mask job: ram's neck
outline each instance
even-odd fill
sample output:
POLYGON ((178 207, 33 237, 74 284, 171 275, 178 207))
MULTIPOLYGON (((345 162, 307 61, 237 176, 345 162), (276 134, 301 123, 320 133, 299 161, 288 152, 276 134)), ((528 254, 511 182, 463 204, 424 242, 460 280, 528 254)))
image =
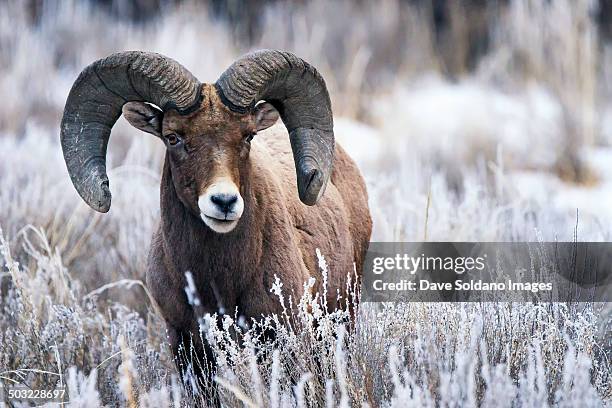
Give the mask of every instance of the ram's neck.
MULTIPOLYGON (((166 158, 163 171, 160 192, 161 228, 164 244, 164 251, 167 267, 180 275, 188 271, 193 273, 198 286, 214 282, 222 297, 228 298, 236 297, 240 291, 239 282, 248 281, 248 275, 254 272, 260 261, 262 236, 261 228, 257 228, 257 202, 254 198, 249 184, 244 186, 243 195, 245 209, 239 223, 233 231, 225 234, 216 233, 206 226, 202 220, 186 207, 179 198, 174 185, 168 158, 166 158)), ((232 301, 226 298, 225 305, 230 306, 232 301)), ((206 293, 211 288, 201 288, 206 293)))

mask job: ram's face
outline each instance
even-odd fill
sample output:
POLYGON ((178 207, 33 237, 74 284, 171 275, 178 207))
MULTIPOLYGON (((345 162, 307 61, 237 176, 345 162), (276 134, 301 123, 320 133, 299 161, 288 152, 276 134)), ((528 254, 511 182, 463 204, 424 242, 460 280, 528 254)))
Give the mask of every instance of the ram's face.
POLYGON ((162 112, 149 105, 141 103, 129 103, 124 106, 124 114, 130 123, 141 129, 155 134, 163 140, 167 149, 173 184, 181 202, 194 213, 199 215, 203 222, 214 231, 218 233, 228 233, 236 227, 245 209, 244 194, 249 182, 249 154, 252 140, 258 130, 262 130, 272 125, 278 118, 278 112, 268 103, 262 103, 256 106, 251 113, 241 114, 232 112, 221 103, 214 87, 204 85, 202 103, 200 109, 188 115, 180 115, 175 111, 162 112))

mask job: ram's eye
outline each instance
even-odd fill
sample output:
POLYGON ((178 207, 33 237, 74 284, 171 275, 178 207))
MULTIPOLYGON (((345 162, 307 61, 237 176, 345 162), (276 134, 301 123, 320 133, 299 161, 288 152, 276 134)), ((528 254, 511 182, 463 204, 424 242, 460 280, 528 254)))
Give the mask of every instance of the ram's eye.
POLYGON ((256 134, 257 133, 251 133, 247 135, 244 140, 248 143, 250 143, 256 134))
POLYGON ((175 134, 169 134, 165 136, 168 143, 169 144, 173 146, 179 143, 180 142, 180 138, 175 134))

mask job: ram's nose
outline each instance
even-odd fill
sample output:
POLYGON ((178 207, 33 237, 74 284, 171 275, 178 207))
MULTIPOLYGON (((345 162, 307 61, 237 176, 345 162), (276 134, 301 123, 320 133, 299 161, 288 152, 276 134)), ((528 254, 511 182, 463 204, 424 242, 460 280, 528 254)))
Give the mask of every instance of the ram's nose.
POLYGON ((212 184, 198 197, 198 206, 200 210, 202 220, 214 230, 218 232, 226 232, 231 231, 241 217, 244 210, 244 201, 239 192, 238 186, 230 180, 219 179, 212 184))
POLYGON ((219 194, 215 194, 210 196, 210 200, 216 207, 220 211, 225 214, 232 212, 238 200, 238 194, 233 194, 221 193, 219 194))

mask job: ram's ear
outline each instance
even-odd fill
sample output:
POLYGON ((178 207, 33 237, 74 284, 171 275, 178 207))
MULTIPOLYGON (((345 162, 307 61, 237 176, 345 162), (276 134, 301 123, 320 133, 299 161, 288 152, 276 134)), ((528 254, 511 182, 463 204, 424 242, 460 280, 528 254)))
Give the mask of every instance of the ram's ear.
POLYGON ((279 117, 279 113, 273 105, 267 102, 261 102, 255 106, 253 112, 253 116, 256 126, 256 130, 259 131, 266 129, 275 124, 279 117))
POLYGON ((126 120, 133 126, 145 132, 161 137, 162 131, 163 111, 152 105, 142 102, 128 102, 122 107, 123 114, 126 120))

